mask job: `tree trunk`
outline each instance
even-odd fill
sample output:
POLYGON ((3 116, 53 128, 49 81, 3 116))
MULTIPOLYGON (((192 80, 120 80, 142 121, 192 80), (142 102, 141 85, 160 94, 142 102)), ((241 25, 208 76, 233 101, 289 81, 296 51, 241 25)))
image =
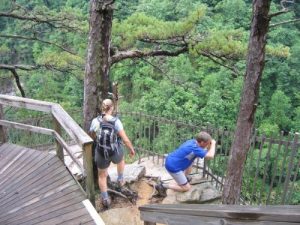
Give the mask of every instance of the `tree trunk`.
POLYGON ((222 200, 223 204, 238 204, 239 202, 242 182, 243 171, 247 153, 250 147, 250 141, 251 133, 254 122, 254 117, 257 105, 259 94, 259 88, 264 66, 265 52, 266 38, 270 21, 268 14, 270 7, 270 0, 253 0, 253 12, 251 30, 248 49, 247 65, 242 96, 240 104, 240 109, 237 122, 234 139, 231 147, 231 151, 226 178, 223 191, 222 200))
POLYGON ((90 27, 88 43, 88 47, 86 65, 85 71, 84 88, 84 129, 87 131, 93 118, 96 116, 101 100, 107 97, 109 88, 109 80, 110 58, 110 49, 111 33, 113 13, 112 2, 114 1, 108 0, 90 0, 90 18, 89 23, 90 27))

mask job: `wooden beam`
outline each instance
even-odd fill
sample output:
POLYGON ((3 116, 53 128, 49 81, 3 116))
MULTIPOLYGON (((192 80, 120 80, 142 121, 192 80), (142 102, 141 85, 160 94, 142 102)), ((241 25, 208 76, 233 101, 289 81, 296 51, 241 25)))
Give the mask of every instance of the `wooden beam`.
POLYGON ((83 130, 72 118, 61 106, 57 104, 53 104, 51 112, 54 117, 64 129, 71 138, 73 139, 82 146, 89 143, 92 143, 93 141, 90 136, 83 131, 83 130))
POLYGON ((150 222, 174 225, 185 224, 205 225, 212 224, 240 224, 265 224, 263 225, 280 224, 294 225, 300 223, 300 206, 283 205, 271 206, 255 206, 233 205, 222 205, 190 204, 154 204, 139 207, 141 218, 142 220, 150 222))
POLYGON ((48 112, 48 113, 52 111, 51 110, 53 103, 42 101, 30 99, 14 96, 4 95, 0 94, 0 104, 10 106, 21 108, 23 108, 37 111, 48 112))
POLYGON ((0 120, 0 125, 11 128, 19 129, 28 131, 32 132, 39 133, 52 136, 54 135, 54 130, 46 128, 43 128, 35 126, 24 124, 19 123, 5 120, 0 120))
POLYGON ((90 200, 93 205, 95 205, 95 193, 93 167, 92 147, 92 142, 88 144, 84 145, 83 154, 83 161, 84 167, 86 174, 85 173, 86 179, 86 191, 88 199, 90 200))
MULTIPOLYGON (((7 142, 7 136, 6 129, 4 128, 5 127, 0 125, 0 143, 4 143, 7 142)), ((4 116, 3 109, 2 105, 0 105, 0 120, 4 120, 4 116)))

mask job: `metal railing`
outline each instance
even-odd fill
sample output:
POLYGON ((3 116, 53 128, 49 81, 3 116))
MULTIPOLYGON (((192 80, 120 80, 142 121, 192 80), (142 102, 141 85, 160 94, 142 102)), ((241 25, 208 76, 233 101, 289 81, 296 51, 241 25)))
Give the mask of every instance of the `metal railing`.
MULTIPOLYGON (((282 134, 277 137, 269 137, 259 134, 254 130, 251 140, 251 147, 247 156, 247 160, 244 168, 242 190, 242 203, 247 204, 259 205, 286 204, 300 204, 300 172, 299 165, 300 161, 299 146, 299 134, 295 133, 290 133, 287 135, 282 134)), ((222 191, 234 132, 226 129, 217 128, 207 124, 196 124, 181 122, 139 112, 122 112, 119 116, 123 124, 127 134, 133 143, 137 152, 136 157, 132 160, 138 160, 144 157, 152 158, 153 162, 163 165, 166 154, 175 149, 184 141, 194 137, 196 133, 202 130, 208 131, 217 142, 216 156, 213 160, 205 161, 197 160, 195 163, 195 172, 200 173, 212 182, 216 188, 222 191)), ((31 119, 27 123, 38 124, 51 124, 51 116, 48 115, 31 119)), ((78 118, 77 123, 82 124, 82 111, 70 113, 73 118, 78 118)), ((22 138, 22 135, 17 135, 13 133, 10 138, 22 138)), ((32 144, 34 141, 28 141, 32 144)))
MULTIPOLYGON (((260 135, 254 130, 251 140, 251 147, 248 153, 243 176, 243 182, 241 196, 242 203, 247 204, 259 205, 286 204, 300 204, 300 174, 299 133, 282 134, 278 137, 268 137, 260 135)), ((140 152, 140 157, 146 156, 152 157, 154 162, 163 164, 165 155, 179 146, 184 141, 194 137, 196 133, 202 130, 209 132, 217 142, 216 157, 212 160, 205 161, 204 165, 200 161, 196 161, 194 167, 215 185, 218 190, 222 191, 225 178, 230 151, 231 144, 233 139, 234 132, 226 129, 217 128, 207 124, 198 125, 170 120, 165 118, 134 112, 123 112, 120 116, 125 128, 126 132, 140 152)))

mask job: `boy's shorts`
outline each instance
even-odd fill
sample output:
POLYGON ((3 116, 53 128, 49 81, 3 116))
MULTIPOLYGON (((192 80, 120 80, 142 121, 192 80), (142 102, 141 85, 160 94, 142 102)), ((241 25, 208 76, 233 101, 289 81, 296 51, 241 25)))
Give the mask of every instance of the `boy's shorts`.
POLYGON ((168 171, 169 174, 171 175, 178 185, 182 186, 187 184, 188 182, 188 181, 184 172, 182 171, 181 171, 174 173, 168 171))

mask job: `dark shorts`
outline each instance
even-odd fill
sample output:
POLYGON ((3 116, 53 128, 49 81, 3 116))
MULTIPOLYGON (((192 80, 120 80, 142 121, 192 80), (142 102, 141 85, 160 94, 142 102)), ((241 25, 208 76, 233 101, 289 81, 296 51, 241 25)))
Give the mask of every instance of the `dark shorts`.
POLYGON ((100 154, 95 149, 95 154, 96 164, 98 169, 105 169, 109 167, 111 162, 114 162, 112 163, 117 164, 121 162, 123 158, 124 154, 123 147, 120 147, 116 153, 110 157, 106 159, 100 154))

